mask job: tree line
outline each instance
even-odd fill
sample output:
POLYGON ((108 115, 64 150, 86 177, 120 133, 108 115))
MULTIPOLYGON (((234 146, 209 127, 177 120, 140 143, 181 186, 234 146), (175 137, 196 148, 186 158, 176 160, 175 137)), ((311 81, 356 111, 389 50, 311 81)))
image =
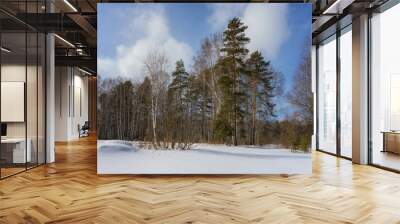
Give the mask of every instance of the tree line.
POLYGON ((276 106, 278 97, 282 98, 282 74, 274 70, 270 62, 265 59, 260 51, 250 52, 247 46, 251 40, 245 34, 247 27, 239 18, 233 18, 228 24, 224 32, 205 38, 202 42, 200 50, 194 58, 194 63, 190 73, 186 68, 183 60, 178 60, 171 75, 166 71, 169 64, 169 60, 162 51, 154 50, 147 55, 143 64, 145 76, 143 82, 135 83, 128 79, 99 79, 98 121, 99 139, 114 139, 137 140, 149 142, 156 148, 171 148, 188 149, 191 143, 197 142, 256 145, 267 144, 274 144, 304 150, 308 150, 310 144, 312 129, 312 109, 313 101, 311 91, 311 65, 309 51, 305 50, 302 60, 294 78, 295 84, 290 93, 284 96, 295 108, 294 113, 283 119, 277 119, 276 106))

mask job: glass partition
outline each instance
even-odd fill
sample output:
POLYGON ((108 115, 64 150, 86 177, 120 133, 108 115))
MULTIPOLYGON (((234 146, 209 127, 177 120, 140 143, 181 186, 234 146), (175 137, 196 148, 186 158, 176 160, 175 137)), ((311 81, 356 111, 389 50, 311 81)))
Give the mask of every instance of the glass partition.
POLYGON ((1 112, 1 124, 2 128, 1 145, 1 156, 2 166, 1 174, 3 178, 25 170, 26 168, 26 162, 30 162, 30 150, 26 151, 27 146, 26 135, 27 131, 26 120, 26 76, 27 72, 26 61, 27 56, 26 47, 26 32, 4 33, 1 34, 1 45, 2 49, 1 64, 1 104, 0 108, 1 112))
MULTIPOLYGON (((46 55, 45 50, 46 39, 44 34, 7 14, 0 12, 0 45, 1 49, 0 66, 0 88, 1 92, 0 103, 1 136, 0 153, 0 178, 4 178, 36 166, 45 163, 45 62, 46 55)), ((5 7, 19 13, 39 13, 43 12, 44 1, 9 1, 0 3, 0 7, 5 7)))
POLYGON ((336 36, 332 36, 332 37, 320 44, 318 50, 318 149, 332 153, 336 153, 336 83, 336 79, 337 75, 336 70, 336 36))
POLYGON ((38 144, 37 138, 38 126, 38 106, 37 108, 38 102, 38 90, 37 86, 38 82, 38 65, 37 67, 38 59, 38 51, 37 47, 38 43, 38 37, 37 33, 33 32, 28 32, 27 35, 27 73, 27 96, 26 100, 27 120, 27 151, 31 153, 29 153, 30 158, 27 164, 27 168, 33 167, 37 165, 37 160, 38 156, 37 152, 38 144))
POLYGON ((372 47, 371 51, 372 64, 371 81, 370 116, 371 124, 370 128, 372 147, 371 159, 373 164, 397 170, 400 170, 400 65, 399 61, 400 43, 400 32, 398 32, 398 23, 400 20, 400 5, 397 5, 379 14, 374 15, 371 20, 372 47))

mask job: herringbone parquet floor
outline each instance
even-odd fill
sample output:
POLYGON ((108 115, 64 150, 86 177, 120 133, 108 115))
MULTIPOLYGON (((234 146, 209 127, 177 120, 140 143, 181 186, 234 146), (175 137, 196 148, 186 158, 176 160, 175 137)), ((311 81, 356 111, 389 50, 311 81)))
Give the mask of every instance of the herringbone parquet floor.
POLYGON ((227 223, 369 223, 373 224, 400 223, 400 175, 372 167, 353 165, 348 161, 317 152, 313 154, 313 175, 295 175, 289 176, 269 175, 251 176, 247 175, 205 176, 128 176, 97 176, 96 171, 96 142, 94 138, 87 138, 80 141, 57 145, 56 163, 40 167, 7 179, 0 181, 0 223, 174 223, 210 223, 214 224, 227 223))

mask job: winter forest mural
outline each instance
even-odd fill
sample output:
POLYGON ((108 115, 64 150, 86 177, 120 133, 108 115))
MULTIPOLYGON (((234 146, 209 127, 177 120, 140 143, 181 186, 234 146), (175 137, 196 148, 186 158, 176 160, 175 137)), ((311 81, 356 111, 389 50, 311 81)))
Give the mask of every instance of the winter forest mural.
POLYGON ((313 128, 313 95, 311 91, 311 24, 301 20, 310 21, 311 7, 307 4, 295 4, 290 6, 286 4, 175 4, 99 4, 98 103, 98 173, 170 173, 311 173, 310 147, 313 128), (115 18, 120 26, 111 26, 106 20, 115 18))

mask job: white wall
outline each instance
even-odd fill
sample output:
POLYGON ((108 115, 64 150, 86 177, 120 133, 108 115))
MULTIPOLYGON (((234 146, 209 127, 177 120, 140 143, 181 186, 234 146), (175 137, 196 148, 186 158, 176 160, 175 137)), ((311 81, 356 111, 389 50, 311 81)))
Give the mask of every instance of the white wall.
POLYGON ((68 133, 69 101, 69 96, 68 96, 70 81, 69 68, 65 67, 56 67, 55 70, 55 141, 64 141, 68 140, 68 133))
POLYGON ((85 121, 88 121, 88 77, 84 76, 86 77, 81 76, 82 72, 77 75, 76 74, 77 69, 76 71, 75 69, 74 81, 73 86, 74 84, 74 93, 73 91, 74 96, 72 96, 74 100, 74 106, 71 110, 75 113, 72 113, 71 128, 72 126, 71 133, 71 134, 74 138, 79 136, 78 129, 78 125, 83 125, 85 121))
MULTIPOLYGON (((1 108, 5 108, 1 110, 1 122, 24 122, 25 120, 24 116, 25 90, 25 82, 7 82, 1 81, 1 108)), ((36 104, 35 107, 36 109, 36 104)))
MULTIPOLYGON (((2 65, 1 68, 1 81, 12 81, 25 82, 26 69, 25 64, 23 65, 13 64, 10 64, 6 65, 2 65)), ((10 122, 12 123, 7 123, 7 133, 8 137, 25 137, 25 122, 10 122)), ((7 108, 1 108, 1 110, 7 110, 7 108)), ((28 69, 30 69, 29 66, 28 69)))
MULTIPOLYGON (((3 64, 1 67, 1 82, 22 82, 26 83, 26 71, 29 74, 36 73, 36 67, 32 66, 28 66, 15 64, 3 64)), ((33 129, 36 130, 36 120, 37 118, 36 113, 32 113, 32 107, 37 108, 36 101, 36 89, 31 88, 27 88, 27 105, 31 107, 30 111, 28 108, 27 118, 29 123, 28 126, 28 138, 30 133, 29 130, 33 129), (35 104, 30 104, 33 102, 35 104), (30 122, 34 121, 34 123, 30 122)), ((7 133, 8 137, 25 137, 25 130, 26 122, 7 122, 7 133)), ((36 85, 36 80, 28 80, 30 85, 36 85)), ((7 110, 10 108, 1 108, 1 110, 7 110)), ((36 111, 36 109, 33 110, 36 111)))
POLYGON ((56 67, 56 76, 55 107, 55 141, 67 141, 79 138, 78 125, 83 125, 88 119, 88 78, 81 72, 75 68, 69 67, 56 67), (79 107, 81 104, 81 113, 79 107))

